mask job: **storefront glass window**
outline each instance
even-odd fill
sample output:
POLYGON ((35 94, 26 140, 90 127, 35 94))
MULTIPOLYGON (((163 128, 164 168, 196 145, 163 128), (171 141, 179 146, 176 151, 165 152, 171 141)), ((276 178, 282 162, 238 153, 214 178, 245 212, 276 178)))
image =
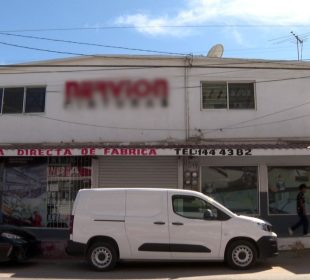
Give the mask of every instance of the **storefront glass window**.
POLYGON ((224 205, 232 211, 241 214, 258 214, 258 198, 257 167, 254 166, 250 167, 240 167, 242 166, 226 167, 221 166, 207 167, 205 166, 201 168, 202 175, 201 178, 201 191, 205 194, 213 198, 217 201, 224 205))
POLYGON ((83 157, 64 157, 42 158, 23 158, 14 157, 6 159, 0 163, 0 223, 29 227, 41 227, 64 228, 69 227, 69 220, 76 195, 80 188, 91 188, 91 158, 83 157))
MULTIPOLYGON (((296 198, 299 190, 298 189, 299 185, 305 183, 308 187, 310 184, 310 167, 302 166, 290 166, 286 167, 268 167, 269 191, 269 214, 296 214, 296 198)), ((310 209, 310 193, 308 192, 305 194, 306 198, 307 208, 310 209)))
POLYGON ((1 205, 1 218, 3 223, 15 225, 26 226, 41 227, 46 226, 46 186, 47 162, 46 158, 8 158, 1 166, 1 186, 2 190, 1 205))

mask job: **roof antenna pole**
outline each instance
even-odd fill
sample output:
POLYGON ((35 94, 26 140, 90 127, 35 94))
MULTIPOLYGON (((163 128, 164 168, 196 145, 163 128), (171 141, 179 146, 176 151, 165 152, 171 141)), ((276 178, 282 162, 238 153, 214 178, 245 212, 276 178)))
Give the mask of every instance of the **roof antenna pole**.
POLYGON ((303 45, 303 40, 297 35, 292 31, 290 33, 295 37, 296 41, 297 49, 297 53, 298 61, 302 61, 302 57, 303 45))

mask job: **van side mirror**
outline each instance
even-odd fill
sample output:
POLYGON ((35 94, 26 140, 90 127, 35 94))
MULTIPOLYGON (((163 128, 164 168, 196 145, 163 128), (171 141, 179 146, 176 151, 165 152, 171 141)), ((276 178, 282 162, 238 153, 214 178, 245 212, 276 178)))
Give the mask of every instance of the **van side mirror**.
POLYGON ((207 220, 212 220, 214 216, 211 210, 210 209, 206 209, 204 213, 204 219, 207 220))

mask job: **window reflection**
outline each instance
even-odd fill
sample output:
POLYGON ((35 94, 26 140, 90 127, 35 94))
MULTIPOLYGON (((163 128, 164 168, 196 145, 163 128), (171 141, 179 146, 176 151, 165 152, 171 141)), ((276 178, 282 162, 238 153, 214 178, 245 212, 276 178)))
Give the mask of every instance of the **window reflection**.
POLYGON ((215 167, 202 167, 202 192, 224 205, 232 211, 241 214, 258 214, 258 195, 257 172, 257 167, 242 167, 238 166, 230 167, 217 166, 215 167))
MULTIPOLYGON (((269 192, 269 214, 296 214, 296 198, 299 190, 298 189, 299 185, 305 183, 308 187, 310 183, 310 167, 302 166, 289 166, 285 167, 269 167, 268 170, 269 192)), ((310 201, 309 192, 305 194, 306 198, 307 208, 310 209, 310 201)))

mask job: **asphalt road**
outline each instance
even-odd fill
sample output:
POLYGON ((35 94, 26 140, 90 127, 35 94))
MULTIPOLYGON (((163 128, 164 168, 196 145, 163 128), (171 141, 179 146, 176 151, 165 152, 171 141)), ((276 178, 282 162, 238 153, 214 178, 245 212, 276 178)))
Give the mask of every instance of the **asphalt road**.
POLYGON ((84 261, 79 259, 61 260, 36 260, 22 264, 0 264, 0 280, 11 279, 34 279, 38 280, 43 279, 120 279, 146 279, 150 280, 173 279, 219 279, 223 280, 227 279, 268 280, 282 280, 305 279, 310 280, 310 250, 304 250, 292 252, 282 252, 277 258, 269 259, 259 264, 254 268, 247 271, 236 271, 232 270, 222 263, 145 263, 120 263, 114 271, 103 273, 90 270, 88 266, 84 261))

